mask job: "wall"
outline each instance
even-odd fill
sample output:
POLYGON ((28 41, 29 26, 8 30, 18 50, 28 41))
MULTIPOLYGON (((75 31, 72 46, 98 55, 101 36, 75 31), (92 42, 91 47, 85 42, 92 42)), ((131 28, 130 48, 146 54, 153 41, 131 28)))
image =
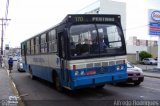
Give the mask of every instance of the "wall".
POLYGON ((136 63, 137 62, 136 51, 140 51, 138 52, 143 51, 145 51, 151 54, 152 54, 153 59, 154 58, 158 57, 158 53, 157 55, 158 51, 158 46, 139 46, 131 45, 127 45, 127 59, 129 62, 136 63))
POLYGON ((127 54, 127 60, 132 63, 136 63, 137 62, 136 58, 136 54, 127 54))
MULTIPOLYGON (((122 2, 120 2, 109 0, 98 0, 97 2, 93 3, 90 5, 86 7, 81 9, 78 13, 80 14, 84 14, 82 13, 87 14, 116 14, 121 15, 121 20, 122 28, 125 29, 126 29, 126 3, 122 2)), ((126 33, 124 30, 124 34, 126 38, 126 33)))
POLYGON ((151 53, 153 58, 154 58, 158 57, 158 46, 154 46, 150 47, 150 45, 147 49, 148 52, 151 53))
POLYGON ((127 47, 127 53, 132 54, 136 54, 136 51, 148 51, 148 47, 146 46, 140 46, 130 45, 126 45, 127 47))
MULTIPOLYGON (((122 28, 125 29, 126 29, 126 3, 122 2, 113 1, 109 0, 100 0, 100 9, 99 13, 102 14, 117 14, 121 15, 121 20, 122 28)), ((126 37, 126 33, 124 30, 124 34, 126 37)))

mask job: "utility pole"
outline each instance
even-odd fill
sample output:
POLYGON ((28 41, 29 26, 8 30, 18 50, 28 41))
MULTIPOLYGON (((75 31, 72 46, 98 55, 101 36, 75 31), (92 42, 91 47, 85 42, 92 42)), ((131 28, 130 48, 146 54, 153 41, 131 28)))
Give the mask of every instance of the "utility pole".
POLYGON ((11 20, 12 19, 8 19, 0 18, 0 19, 2 22, 1 26, 2 24, 2 30, 1 34, 2 32, 1 39, 1 55, 3 55, 3 38, 4 34, 3 30, 3 26, 7 24, 2 23, 5 21, 11 20))

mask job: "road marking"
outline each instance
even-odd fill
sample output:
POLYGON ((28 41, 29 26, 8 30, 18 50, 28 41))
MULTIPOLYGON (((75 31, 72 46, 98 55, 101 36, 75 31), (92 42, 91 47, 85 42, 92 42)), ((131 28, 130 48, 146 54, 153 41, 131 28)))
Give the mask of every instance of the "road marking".
POLYGON ((144 86, 141 87, 145 88, 150 89, 158 91, 160 91, 160 89, 153 88, 144 86))

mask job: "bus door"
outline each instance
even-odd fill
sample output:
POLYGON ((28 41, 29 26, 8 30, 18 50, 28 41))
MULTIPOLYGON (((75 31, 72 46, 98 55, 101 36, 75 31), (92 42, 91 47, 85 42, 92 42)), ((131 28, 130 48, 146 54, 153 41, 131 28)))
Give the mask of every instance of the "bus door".
POLYGON ((58 46, 59 44, 58 50, 60 59, 60 63, 61 73, 60 71, 62 81, 66 83, 68 82, 69 78, 69 77, 68 74, 69 76, 67 68, 65 67, 67 67, 66 64, 67 60, 66 62, 66 49, 67 45, 65 44, 67 44, 66 39, 64 35, 65 35, 65 32, 61 32, 59 33, 58 34, 58 46))
POLYGON ((27 64, 27 56, 26 58, 27 50, 27 44, 25 43, 21 46, 23 46, 22 49, 23 47, 24 59, 24 63, 27 64))

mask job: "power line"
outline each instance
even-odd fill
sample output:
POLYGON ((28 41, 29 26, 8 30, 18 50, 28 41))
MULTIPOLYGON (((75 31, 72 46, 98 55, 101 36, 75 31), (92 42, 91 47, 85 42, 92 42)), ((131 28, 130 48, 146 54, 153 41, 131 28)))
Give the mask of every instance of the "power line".
POLYGON ((123 29, 123 31, 132 30, 133 30, 146 27, 150 25, 148 23, 147 25, 143 25, 134 27, 123 29))
POLYGON ((1 39, 1 55, 3 55, 3 42, 4 30, 3 29, 4 25, 7 25, 3 22, 6 21, 10 20, 12 19, 1 18, 0 19, 2 22, 1 26, 2 24, 2 30, 1 34, 2 32, 1 39))
MULTIPOLYGON (((5 15, 5 19, 7 19, 8 16, 9 2, 9 0, 6 1, 6 6, 5 15)), ((7 22, 7 20, 6 20, 5 25, 7 22)), ((6 30, 6 25, 5 27, 6 30)))
POLYGON ((6 5, 5 17, 7 20, 8 12, 9 4, 9 0, 7 0, 6 5))
POLYGON ((1 55, 3 55, 3 44, 4 38, 3 40, 4 34, 4 25, 6 29, 6 27, 7 21, 12 20, 7 18, 8 16, 8 12, 9 4, 9 0, 7 0, 6 3, 5 17, 6 18, 0 18, 0 19, 2 23, 0 25, 2 26, 1 39, 1 55))

